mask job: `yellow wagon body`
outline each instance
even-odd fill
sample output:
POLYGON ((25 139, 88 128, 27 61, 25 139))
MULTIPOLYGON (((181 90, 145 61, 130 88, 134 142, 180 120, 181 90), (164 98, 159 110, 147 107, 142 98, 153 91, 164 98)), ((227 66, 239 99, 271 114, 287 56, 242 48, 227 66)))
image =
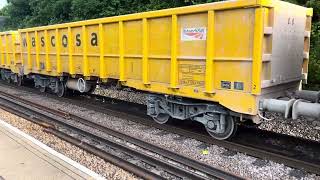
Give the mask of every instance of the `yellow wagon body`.
POLYGON ((20 30, 23 65, 25 74, 40 74, 54 76, 59 76, 66 74, 72 77, 82 75, 87 79, 97 77, 104 81, 110 79, 118 79, 122 85, 150 92, 172 95, 217 102, 235 112, 250 115, 257 115, 259 98, 282 94, 287 89, 298 89, 302 79, 306 80, 309 48, 312 10, 276 0, 238 0, 206 4, 106 18, 40 27, 25 29, 20 30), (282 47, 289 42, 290 46, 282 47))
POLYGON ((11 31, 7 32, 4 32, 0 33, 0 39, 1 37, 0 44, 0 59, 1 57, 0 64, 1 68, 7 69, 10 70, 15 73, 22 73, 20 72, 19 72, 21 65, 21 57, 20 40, 18 31, 11 31))

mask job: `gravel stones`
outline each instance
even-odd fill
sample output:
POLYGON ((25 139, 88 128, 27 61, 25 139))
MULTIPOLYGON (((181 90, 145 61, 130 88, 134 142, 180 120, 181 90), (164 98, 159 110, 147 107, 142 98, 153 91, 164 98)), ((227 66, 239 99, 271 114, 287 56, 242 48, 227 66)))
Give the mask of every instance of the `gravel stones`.
POLYGON ((125 88, 121 90, 117 90, 117 88, 112 86, 113 87, 107 88, 109 89, 104 89, 97 87, 94 92, 94 94, 105 96, 112 98, 126 101, 141 104, 146 104, 146 94, 141 92, 137 92, 132 90, 128 88, 125 88))
POLYGON ((299 137, 316 141, 320 141, 320 125, 319 125, 312 120, 308 120, 307 118, 299 118, 298 120, 294 120, 286 119, 280 114, 274 113, 267 113, 267 117, 274 119, 274 120, 266 122, 264 122, 258 127, 261 129, 289 135, 296 137, 299 137))
MULTIPOLYGON (((289 135, 317 141, 320 141, 320 121, 309 120, 306 118, 300 118, 296 120, 285 119, 282 114, 272 113, 267 113, 267 117, 274 119, 275 120, 264 122, 258 127, 261 129, 289 135)), ((98 88, 96 89, 95 93, 100 95, 131 102, 142 104, 146 104, 146 93, 138 92, 127 89, 122 90, 118 91, 115 87, 106 89, 98 88)))
POLYGON ((81 149, 52 135, 44 132, 42 127, 26 120, 4 111, 0 109, 0 116, 3 120, 30 135, 39 140, 50 147, 70 158, 105 177, 108 179, 124 179, 129 180, 138 179, 133 175, 109 163, 104 161, 104 160, 81 149))
MULTIPOLYGON (((146 126, 136 123, 127 121, 127 120, 114 117, 70 104, 49 98, 42 95, 32 94, 18 90, 7 89, 12 93, 16 93, 27 99, 41 104, 72 113, 102 124, 107 127, 139 139, 164 148, 169 150, 218 168, 224 169, 249 179, 320 179, 320 177, 313 174, 305 173, 294 173, 298 170, 271 161, 259 162, 263 160, 246 155, 245 154, 227 150, 227 149, 213 145, 208 145, 204 146, 203 143, 193 139, 185 138, 181 138, 179 135, 170 133, 151 127, 146 126)), ((129 93, 125 96, 133 96, 133 93, 129 93)), ((141 102, 143 98, 139 99, 133 98, 141 102)), ((5 89, 2 86, 1 89, 5 89)))

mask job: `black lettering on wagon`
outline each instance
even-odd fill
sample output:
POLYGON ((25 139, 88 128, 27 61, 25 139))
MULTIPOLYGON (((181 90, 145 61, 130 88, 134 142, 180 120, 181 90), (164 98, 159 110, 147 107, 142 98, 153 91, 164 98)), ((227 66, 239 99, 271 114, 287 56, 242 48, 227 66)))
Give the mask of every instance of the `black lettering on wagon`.
POLYGON ((35 37, 32 37, 31 40, 32 47, 35 47, 35 37))
POLYGON ((23 46, 26 47, 27 47, 27 42, 26 38, 23 38, 22 41, 23 46))
POLYGON ((55 47, 55 36, 51 36, 51 43, 52 47, 55 47))
POLYGON ((76 34, 76 46, 79 46, 77 47, 81 46, 81 35, 80 34, 76 34))
POLYGON ((98 46, 98 37, 96 33, 92 33, 91 36, 91 45, 94 46, 98 46))
POLYGON ((62 38, 62 45, 65 47, 69 46, 68 45, 68 39, 67 35, 63 35, 62 38))
POLYGON ((179 64, 179 84, 187 86, 202 87, 203 87, 205 83, 204 79, 205 75, 205 65, 184 64, 179 64))
POLYGON ((40 38, 41 42, 41 46, 44 47, 45 45, 45 41, 44 37, 42 37, 40 38))

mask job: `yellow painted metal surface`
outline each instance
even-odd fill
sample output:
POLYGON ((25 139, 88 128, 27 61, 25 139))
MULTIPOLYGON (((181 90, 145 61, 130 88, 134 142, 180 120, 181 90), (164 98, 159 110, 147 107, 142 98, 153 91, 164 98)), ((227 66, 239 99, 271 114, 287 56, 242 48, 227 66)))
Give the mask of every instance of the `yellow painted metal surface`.
MULTIPOLYGON (((293 5, 288 3, 280 6, 278 0, 237 0, 214 3, 142 13, 55 25, 24 29, 20 30, 22 46, 22 55, 25 73, 37 73, 54 76, 65 74, 72 76, 82 75, 86 78, 97 77, 104 81, 110 78, 119 80, 123 85, 150 92, 175 95, 216 102, 236 112, 253 115, 257 115, 258 107, 258 100, 262 93, 263 88, 262 81, 269 80, 271 76, 270 61, 265 57, 270 57, 272 52, 274 8, 281 8, 285 11, 293 5)), ((312 16, 312 10, 305 8, 305 16, 312 16)), ((307 70, 307 60, 305 60, 303 69, 307 70)), ((5 48, 2 44, 1 48, 5 48)))
POLYGON ((1 57, 0 63, 0 67, 5 69, 9 69, 16 73, 19 73, 19 67, 21 67, 21 55, 20 42, 19 35, 17 31, 8 31, 10 32, 6 32, 0 33, 0 39, 1 37, 0 44, 0 59, 1 57))
POLYGON ((214 36, 215 28, 214 30, 215 24, 215 15, 213 10, 209 11, 208 12, 208 29, 206 47, 206 71, 205 78, 206 76, 205 83, 205 87, 206 93, 214 93, 214 84, 209 82, 214 82, 214 69, 215 71, 214 64, 214 54, 215 56, 214 49, 215 51, 214 42, 214 36))
POLYGON ((260 95, 261 91, 261 80, 262 62, 263 48, 264 24, 265 8, 258 8, 256 9, 255 10, 255 16, 254 31, 253 36, 254 34, 253 43, 253 47, 254 51, 253 52, 252 71, 252 82, 251 86, 252 90, 251 89, 252 94, 260 95))

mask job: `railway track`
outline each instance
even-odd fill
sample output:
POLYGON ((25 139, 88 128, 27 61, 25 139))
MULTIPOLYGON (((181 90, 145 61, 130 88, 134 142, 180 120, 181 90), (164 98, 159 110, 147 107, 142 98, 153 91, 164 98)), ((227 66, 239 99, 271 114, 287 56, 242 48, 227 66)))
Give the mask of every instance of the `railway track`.
POLYGON ((281 163, 291 167, 320 175, 320 143, 318 142, 290 136, 243 126, 239 128, 239 132, 236 137, 228 141, 224 141, 216 140, 206 134, 205 130, 202 126, 198 126, 194 124, 184 125, 178 121, 180 127, 178 127, 174 124, 168 124, 160 125, 151 120, 146 114, 146 107, 143 105, 127 102, 97 95, 88 95, 86 96, 73 98, 77 101, 72 103, 78 103, 83 102, 85 98, 92 99, 91 103, 87 105, 82 104, 83 107, 88 107, 91 109, 114 116, 157 128, 187 137, 196 139, 206 144, 214 144, 237 152, 241 152, 252 156, 281 163), (100 103, 96 103, 97 99, 100 103), (189 128, 191 127, 197 127, 195 128, 189 128))
POLYGON ((161 179, 165 178, 176 179, 242 179, 242 178, 224 171, 193 160, 145 142, 112 130, 93 122, 69 113, 49 108, 20 98, 0 91, 0 102, 1 108, 12 113, 32 121, 45 127, 47 132, 51 133, 61 138, 116 165, 145 179, 161 179))
MULTIPOLYGON (((106 114, 120 118, 125 119, 166 131, 181 135, 181 136, 196 139, 206 144, 214 144, 237 152, 241 152, 252 156, 281 163, 294 168, 301 169, 305 171, 320 175, 320 143, 317 142, 280 134, 251 128, 243 127, 239 129, 240 133, 235 138, 230 141, 219 141, 212 138, 204 133, 198 133, 206 131, 200 126, 198 127, 196 125, 192 124, 192 128, 196 126, 196 129, 190 129, 190 126, 186 126, 181 128, 179 127, 184 125, 180 123, 178 127, 173 124, 160 125, 154 122, 145 114, 147 108, 143 105, 137 104, 96 95, 87 95, 83 96, 79 96, 59 99, 86 108, 106 114)), ((28 89, 28 91, 34 91, 34 89, 28 89)), ((48 95, 51 97, 56 98, 55 96, 48 95)))

